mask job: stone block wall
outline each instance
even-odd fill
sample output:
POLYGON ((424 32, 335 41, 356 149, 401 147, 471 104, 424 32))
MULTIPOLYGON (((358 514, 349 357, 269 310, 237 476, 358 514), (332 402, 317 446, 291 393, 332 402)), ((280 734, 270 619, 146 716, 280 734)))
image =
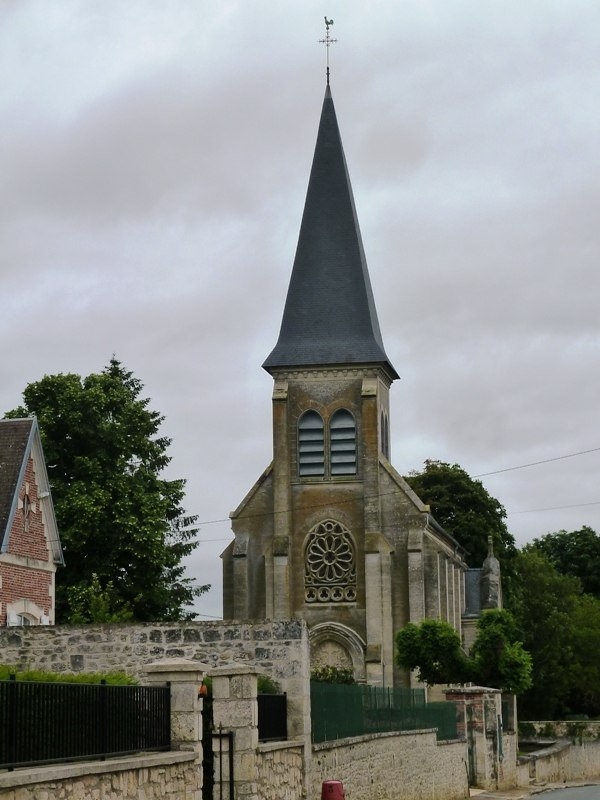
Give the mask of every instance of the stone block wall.
POLYGON ((310 798, 320 798, 323 780, 339 780, 343 782, 346 800, 361 800, 367 797, 373 800, 396 800, 401 796, 403 800, 428 800, 434 797, 442 797, 447 800, 469 797, 466 763, 467 756, 466 743, 462 741, 437 743, 435 731, 421 731, 380 734, 312 745, 312 766, 310 798))
POLYGON ((297 743, 274 743, 259 745, 257 755, 257 775, 258 793, 262 800, 295 800, 303 797, 304 789, 304 748, 297 743))
POLYGON ((136 676, 143 682, 146 665, 164 659, 185 658, 201 663, 208 672, 221 666, 234 664, 251 665, 259 672, 274 678, 288 695, 288 733, 291 738, 303 736, 309 724, 309 697, 310 659, 307 627, 303 620, 269 621, 253 624, 229 622, 147 623, 141 624, 0 628, 0 658, 3 663, 25 668, 72 672, 105 672, 113 670, 123 671, 136 676))
POLYGON ((539 784, 550 783, 562 783, 568 781, 581 781, 600 776, 600 741, 584 741, 580 744, 573 744, 567 741, 562 741, 551 747, 521 758, 522 761, 528 765, 528 774, 529 780, 539 784))
POLYGON ((105 800, 154 800, 160 798, 167 800, 201 800, 201 774, 196 762, 194 753, 171 752, 89 763, 40 767, 0 774, 0 800, 85 800, 89 798, 101 798, 105 800))

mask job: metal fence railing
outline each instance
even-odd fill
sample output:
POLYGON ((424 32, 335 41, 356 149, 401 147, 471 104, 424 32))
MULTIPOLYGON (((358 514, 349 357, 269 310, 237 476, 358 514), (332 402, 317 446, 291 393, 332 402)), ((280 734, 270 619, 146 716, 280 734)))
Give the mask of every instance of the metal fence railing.
POLYGON ((287 694, 265 694, 259 693, 257 697, 258 705, 258 731, 259 741, 283 741, 287 740, 287 694))
POLYGON ((314 743, 342 738, 380 732, 417 730, 436 727, 438 740, 457 739, 456 716, 456 706, 449 702, 426 703, 424 689, 385 688, 359 685, 330 684, 322 682, 311 682, 311 717, 312 739, 314 743))
POLYGON ((11 769, 18 766, 88 759, 96 759, 148 750, 170 750, 170 687, 28 682, 12 680, 0 682, 0 768, 11 769))

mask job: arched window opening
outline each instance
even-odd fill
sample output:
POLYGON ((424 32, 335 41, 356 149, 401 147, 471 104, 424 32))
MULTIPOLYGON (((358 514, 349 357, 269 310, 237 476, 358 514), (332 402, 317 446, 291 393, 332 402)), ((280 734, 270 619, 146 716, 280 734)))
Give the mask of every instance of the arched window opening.
POLYGON ((331 475, 356 475, 356 426, 354 418, 349 411, 343 409, 338 411, 332 416, 330 424, 330 447, 331 475))
POLYGON ((317 412, 311 410, 304 413, 300 418, 298 425, 298 470, 300 476, 323 476, 325 470, 324 447, 324 427, 323 420, 317 412))

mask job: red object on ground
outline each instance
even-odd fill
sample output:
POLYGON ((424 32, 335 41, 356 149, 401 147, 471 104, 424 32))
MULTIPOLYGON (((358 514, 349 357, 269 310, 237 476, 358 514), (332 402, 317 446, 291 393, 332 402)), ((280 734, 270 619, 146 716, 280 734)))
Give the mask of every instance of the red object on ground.
POLYGON ((342 781, 337 780, 325 780, 322 784, 321 800, 345 800, 345 795, 342 781))

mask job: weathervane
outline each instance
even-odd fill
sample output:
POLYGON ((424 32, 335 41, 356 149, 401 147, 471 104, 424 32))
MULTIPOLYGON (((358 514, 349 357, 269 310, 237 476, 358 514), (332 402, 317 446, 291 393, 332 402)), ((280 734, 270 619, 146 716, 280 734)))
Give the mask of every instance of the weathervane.
POLYGON ((325 44, 326 48, 326 67, 327 85, 329 85, 330 72, 329 63, 329 49, 330 45, 337 42, 337 39, 330 38, 329 31, 330 26, 332 26, 334 22, 333 19, 328 20, 326 16, 325 17, 326 35, 324 39, 320 39, 319 42, 325 44))

